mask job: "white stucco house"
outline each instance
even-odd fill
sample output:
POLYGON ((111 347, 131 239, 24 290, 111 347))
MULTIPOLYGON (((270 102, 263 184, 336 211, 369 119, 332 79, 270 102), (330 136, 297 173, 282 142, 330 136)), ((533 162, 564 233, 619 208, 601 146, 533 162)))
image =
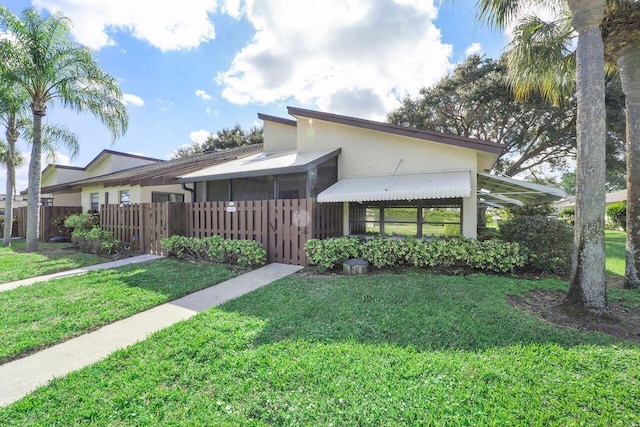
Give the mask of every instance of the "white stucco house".
POLYGON ((442 215, 434 215, 436 211, 447 210, 448 216, 458 222, 463 235, 475 239, 477 231, 477 212, 479 206, 496 206, 558 200, 566 195, 563 190, 490 174, 504 147, 497 143, 340 115, 292 107, 288 107, 289 119, 259 114, 264 123, 264 147, 261 152, 235 160, 202 168, 179 176, 177 181, 193 189, 196 201, 222 201, 302 198, 315 197, 319 203, 340 203, 343 207, 343 234, 362 234, 370 230, 386 236, 400 230, 410 230, 410 234, 421 238, 438 225, 443 225, 442 215))

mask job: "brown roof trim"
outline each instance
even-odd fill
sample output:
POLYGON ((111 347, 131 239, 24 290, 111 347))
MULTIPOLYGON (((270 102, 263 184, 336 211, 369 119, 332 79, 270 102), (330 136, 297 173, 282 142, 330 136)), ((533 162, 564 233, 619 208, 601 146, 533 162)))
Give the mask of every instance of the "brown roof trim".
POLYGON ((183 158, 169 160, 135 167, 107 174, 50 186, 42 189, 42 193, 65 193, 72 189, 88 186, 98 186, 107 187, 133 185, 139 185, 144 186, 153 185, 178 184, 177 176, 207 167, 207 166, 232 160, 262 151, 263 144, 255 144, 211 153, 205 153, 183 158))
POLYGON ((260 113, 258 113, 258 118, 264 121, 269 121, 277 123, 296 127, 298 123, 294 120, 269 115, 260 113))
POLYGON ((323 112, 292 107, 287 107, 289 114, 295 117, 299 116, 329 122, 397 135, 426 140, 466 148, 497 154, 501 154, 505 147, 503 144, 476 139, 455 135, 451 135, 433 131, 398 125, 390 123, 380 122, 323 112))

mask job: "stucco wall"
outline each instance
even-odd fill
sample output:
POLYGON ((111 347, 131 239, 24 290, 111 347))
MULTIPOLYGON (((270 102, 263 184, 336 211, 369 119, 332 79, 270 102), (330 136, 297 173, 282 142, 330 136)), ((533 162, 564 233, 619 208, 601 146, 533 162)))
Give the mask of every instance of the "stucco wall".
POLYGON ((95 163, 90 166, 87 170, 88 174, 92 177, 140 166, 157 163, 153 161, 132 157, 115 155, 107 153, 95 163))
POLYGON ((264 122, 263 134, 264 142, 264 151, 268 152, 279 151, 292 150, 296 149, 297 142, 296 139, 296 127, 293 126, 266 120, 264 122))
POLYGON ((297 127, 298 151, 305 152, 341 148, 341 153, 338 158, 338 177, 392 174, 415 173, 466 169, 471 171, 471 196, 463 199, 462 233, 469 238, 477 238, 477 180, 478 162, 482 166, 487 160, 478 158, 478 153, 474 150, 433 142, 322 121, 299 118, 297 127))
POLYGON ((48 170, 42 177, 42 187, 45 187, 58 184, 80 180, 88 177, 88 175, 85 171, 79 170, 53 167, 48 170))
POLYGON ((50 196, 53 197, 53 206, 81 206, 81 195, 80 191, 75 193, 54 194, 50 196))

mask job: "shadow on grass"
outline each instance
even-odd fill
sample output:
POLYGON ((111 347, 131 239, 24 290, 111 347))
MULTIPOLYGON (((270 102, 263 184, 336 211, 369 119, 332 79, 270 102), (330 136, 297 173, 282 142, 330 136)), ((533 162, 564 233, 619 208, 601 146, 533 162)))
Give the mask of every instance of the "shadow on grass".
POLYGON ((555 280, 535 281, 480 275, 457 277, 415 273, 399 275, 386 274, 348 277, 342 276, 333 277, 325 276, 312 277, 292 276, 221 306, 226 310, 269 320, 256 339, 256 345, 289 340, 302 340, 314 342, 353 341, 370 344, 384 344, 414 347, 420 350, 455 349, 472 351, 523 344, 540 343, 553 343, 567 348, 583 344, 605 345, 622 342, 612 337, 597 333, 580 333, 548 325, 537 318, 510 306, 507 301, 507 295, 520 295, 534 288, 565 291, 567 283, 555 280))

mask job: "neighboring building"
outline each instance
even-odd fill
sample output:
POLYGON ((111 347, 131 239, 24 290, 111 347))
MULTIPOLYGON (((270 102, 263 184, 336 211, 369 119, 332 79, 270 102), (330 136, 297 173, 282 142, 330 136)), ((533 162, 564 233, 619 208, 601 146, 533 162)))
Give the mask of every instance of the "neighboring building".
POLYGON ((228 161, 260 151, 263 145, 251 146, 211 153, 200 154, 185 158, 166 161, 107 150, 104 150, 84 168, 56 165, 48 165, 43 172, 42 194, 44 204, 50 199, 53 206, 82 206, 83 211, 96 210, 103 204, 118 204, 156 202, 194 202, 193 190, 179 183, 176 176, 210 165, 228 161))
MULTIPOLYGON (((606 194, 605 204, 608 206, 614 203, 623 202, 627 202, 627 189, 611 192, 606 194)), ((554 203, 554 205, 558 211, 560 211, 565 208, 574 208, 576 196, 568 196, 554 203)))
MULTIPOLYGON (((27 200, 26 196, 20 195, 13 197, 13 201, 12 206, 14 208, 25 206, 27 206, 27 200)), ((0 194, 0 220, 3 220, 6 215, 5 209, 7 196, 4 194, 0 194)))
POLYGON ((339 115, 289 107, 288 112, 295 120, 259 114, 264 123, 264 152, 219 165, 212 165, 178 177, 181 183, 194 185, 196 201, 231 201, 317 197, 319 203, 339 202, 343 204, 343 234, 379 233, 385 235, 398 234, 422 237, 433 233, 434 228, 451 223, 458 225, 465 236, 475 238, 477 231, 477 212, 479 205, 497 206, 556 200, 567 195, 562 190, 488 174, 505 147, 496 143, 339 115))

